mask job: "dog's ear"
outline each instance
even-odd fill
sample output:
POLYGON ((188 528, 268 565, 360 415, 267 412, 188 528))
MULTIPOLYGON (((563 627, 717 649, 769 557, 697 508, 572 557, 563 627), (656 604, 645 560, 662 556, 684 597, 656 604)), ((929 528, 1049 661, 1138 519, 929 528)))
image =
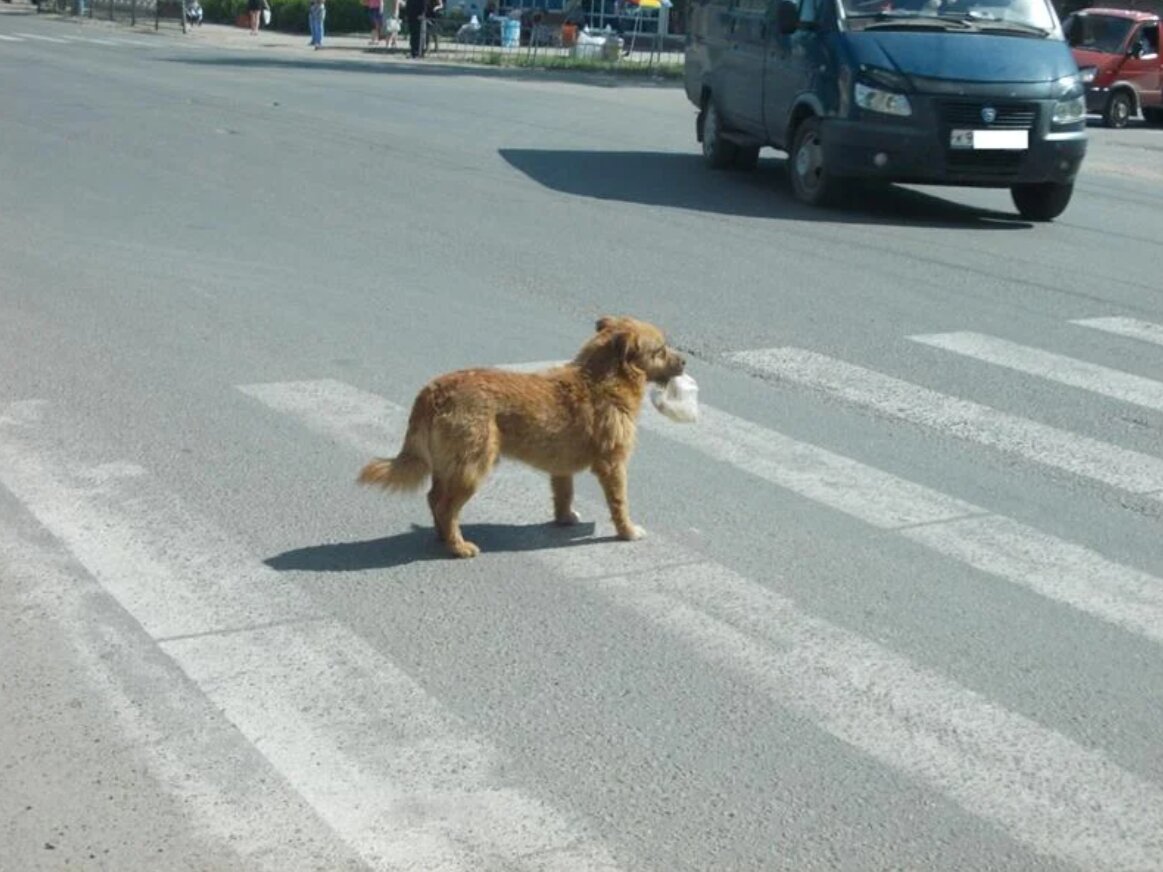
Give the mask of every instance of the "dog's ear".
POLYGON ((596 331, 599 332, 612 328, 617 322, 617 318, 610 316, 602 316, 596 323, 596 331))
POLYGON ((639 344, 637 334, 631 330, 620 330, 614 334, 611 340, 611 345, 618 358, 624 363, 628 363, 637 355, 639 344))

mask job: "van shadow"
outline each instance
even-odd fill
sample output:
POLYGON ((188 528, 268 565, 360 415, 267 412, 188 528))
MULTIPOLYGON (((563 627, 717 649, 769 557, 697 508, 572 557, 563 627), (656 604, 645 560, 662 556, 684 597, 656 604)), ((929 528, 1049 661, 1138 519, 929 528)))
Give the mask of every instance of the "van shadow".
POLYGON ((498 151, 503 160, 546 188, 576 196, 755 218, 864 224, 1011 230, 1033 226, 1017 215, 958 204, 929 194, 890 185, 876 186, 855 184, 840 207, 826 209, 806 206, 795 199, 790 189, 784 158, 763 159, 756 173, 713 171, 705 167, 701 155, 663 152, 556 150, 506 148, 498 151))
MULTIPOLYGON (((328 573, 339 573, 392 568, 420 562, 451 559, 443 544, 437 540, 433 528, 414 526, 410 532, 370 540, 313 545, 291 550, 266 559, 264 563, 272 569, 282 572, 294 571, 328 573)), ((566 527, 554 524, 514 525, 482 524, 462 525, 462 533, 466 539, 477 544, 484 553, 503 553, 526 552, 613 541, 613 537, 594 538, 595 523, 589 522, 566 527)))

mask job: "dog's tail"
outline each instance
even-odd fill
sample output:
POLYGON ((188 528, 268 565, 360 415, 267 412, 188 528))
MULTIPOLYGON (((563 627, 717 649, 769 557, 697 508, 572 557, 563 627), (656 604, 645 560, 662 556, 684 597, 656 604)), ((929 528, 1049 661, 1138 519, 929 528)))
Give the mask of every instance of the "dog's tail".
POLYGON ((416 399, 411 412, 408 428, 401 451, 395 458, 376 458, 365 465, 359 475, 357 483, 381 487, 392 492, 413 491, 421 488, 431 471, 431 461, 428 447, 432 406, 428 391, 424 390, 416 399))

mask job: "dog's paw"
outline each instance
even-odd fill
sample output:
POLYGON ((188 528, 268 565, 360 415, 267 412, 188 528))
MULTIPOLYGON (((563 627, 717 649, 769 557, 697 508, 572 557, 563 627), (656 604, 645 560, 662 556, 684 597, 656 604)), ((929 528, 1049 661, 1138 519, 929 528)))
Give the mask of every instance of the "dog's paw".
POLYGON ((638 525, 633 525, 623 530, 618 531, 618 537, 623 540, 628 541, 634 541, 644 538, 647 534, 645 529, 638 525))
POLYGON ((576 511, 570 510, 567 514, 555 518, 555 524, 562 526, 570 526, 575 525, 581 522, 581 517, 576 511))
POLYGON ((480 553, 480 549, 476 544, 465 541, 455 544, 449 544, 448 548, 451 554, 458 558, 472 558, 476 556, 480 553))

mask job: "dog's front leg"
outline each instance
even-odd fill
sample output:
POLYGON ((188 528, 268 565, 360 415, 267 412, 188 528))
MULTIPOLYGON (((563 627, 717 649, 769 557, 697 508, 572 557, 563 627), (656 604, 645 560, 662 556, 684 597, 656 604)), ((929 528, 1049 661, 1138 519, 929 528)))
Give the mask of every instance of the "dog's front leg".
POLYGON ((594 471, 604 491, 610 512, 618 537, 624 540, 636 540, 645 536, 645 530, 632 522, 629 517, 627 493, 627 477, 626 462, 613 462, 594 465, 594 471))
POLYGON ((554 512, 555 522, 560 525, 570 525, 577 524, 580 520, 580 516, 572 509, 573 491, 573 477, 569 474, 559 476, 551 476, 551 480, 554 502, 554 512))

